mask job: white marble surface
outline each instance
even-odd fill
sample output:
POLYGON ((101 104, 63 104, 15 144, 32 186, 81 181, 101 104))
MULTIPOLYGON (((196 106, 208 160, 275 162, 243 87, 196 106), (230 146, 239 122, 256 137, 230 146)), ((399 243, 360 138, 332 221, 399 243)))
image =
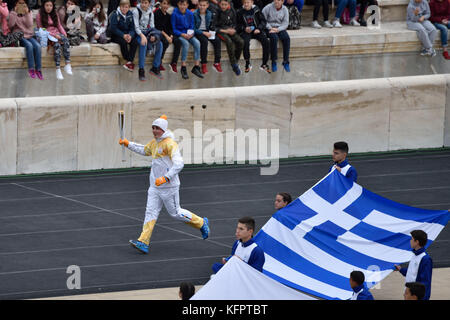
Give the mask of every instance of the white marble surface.
POLYGON ((0 105, 0 175, 12 175, 16 173, 17 138, 17 107, 15 99, 3 99, 0 105))
POLYGON ((48 172, 53 172, 77 170, 77 154, 78 150, 77 146, 78 126, 78 100, 74 97, 68 96, 63 99, 59 97, 27 98, 16 99, 18 107, 18 126, 17 149, 17 174, 27 173, 48 172))
POLYGON ((350 152, 362 152, 387 150, 388 142, 389 102, 389 83, 384 79, 348 81, 331 82, 291 85, 293 94, 292 117, 290 137, 289 156, 307 156, 328 154, 334 142, 343 140, 348 142, 351 147, 350 152))

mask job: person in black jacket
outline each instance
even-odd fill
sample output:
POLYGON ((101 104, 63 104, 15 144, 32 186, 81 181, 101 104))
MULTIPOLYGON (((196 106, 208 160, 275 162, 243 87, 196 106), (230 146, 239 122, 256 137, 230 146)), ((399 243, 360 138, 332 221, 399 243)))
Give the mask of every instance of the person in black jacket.
POLYGON ((138 45, 139 45, 137 41, 136 36, 133 14, 130 10, 130 5, 129 0, 121 0, 119 8, 111 14, 110 20, 112 37, 111 38, 112 42, 118 43, 120 47, 123 58, 127 61, 123 66, 129 71, 134 71, 134 63, 133 63, 138 45))
POLYGON ((243 54, 246 62, 245 69, 246 73, 250 72, 252 68, 250 61, 250 41, 252 38, 257 40, 261 43, 263 50, 262 64, 260 69, 270 74, 270 70, 267 64, 269 58, 270 44, 267 36, 265 30, 266 21, 258 6, 254 5, 254 0, 243 0, 243 6, 237 10, 237 31, 244 41, 243 54))
POLYGON ((238 77, 241 73, 241 71, 238 63, 240 58, 241 53, 243 49, 244 43, 243 39, 239 36, 236 30, 236 13, 232 8, 230 4, 229 0, 220 0, 220 9, 217 14, 216 25, 216 34, 221 40, 225 42, 230 62, 233 70, 238 77))

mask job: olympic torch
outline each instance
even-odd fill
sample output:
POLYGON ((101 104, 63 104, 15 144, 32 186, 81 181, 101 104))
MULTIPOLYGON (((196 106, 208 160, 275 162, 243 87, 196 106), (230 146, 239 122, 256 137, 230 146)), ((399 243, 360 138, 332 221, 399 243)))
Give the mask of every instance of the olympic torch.
MULTIPOLYGON (((124 111, 122 110, 118 112, 118 120, 120 136, 120 139, 124 140, 124 111)), ((126 146, 122 145, 122 162, 126 162, 125 151, 125 147, 126 146)))

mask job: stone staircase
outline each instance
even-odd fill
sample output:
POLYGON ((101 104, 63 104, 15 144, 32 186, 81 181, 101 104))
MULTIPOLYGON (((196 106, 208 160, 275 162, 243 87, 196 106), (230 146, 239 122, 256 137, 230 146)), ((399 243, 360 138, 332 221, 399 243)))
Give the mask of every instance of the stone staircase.
MULTIPOLYGON (((356 27, 348 26, 338 29, 329 29, 323 28, 318 30, 309 27, 312 17, 313 6, 305 4, 302 15, 302 28, 298 30, 288 30, 291 37, 291 51, 290 55, 291 59, 322 56, 351 55, 419 51, 421 46, 415 31, 406 30, 406 8, 409 0, 378 0, 381 11, 381 25, 379 29, 372 29, 364 27, 356 27)), ((110 43, 103 45, 84 42, 79 46, 71 47, 71 59, 73 66, 92 66, 117 65, 123 62, 118 44, 110 43)), ((26 58, 24 48, 0 48, 0 69, 15 68, 26 68, 26 58)), ((53 54, 43 47, 42 52, 42 62, 44 67, 54 67, 53 54)), ((261 45, 255 40, 251 40, 251 53, 252 59, 259 59, 262 55, 261 45)), ((173 48, 169 46, 163 62, 169 62, 173 48)), ((224 44, 222 50, 222 61, 229 60, 224 44)), ((210 43, 208 60, 213 61, 213 49, 210 43)), ((436 40, 436 47, 439 48, 440 42, 439 36, 436 40)), ((334 16, 334 9, 330 9, 330 18, 334 16)), ((191 51, 188 56, 188 60, 193 60, 191 51)), ((153 57, 147 57, 148 64, 153 57)), ((63 1, 57 0, 57 5, 63 1)), ((103 0, 106 6, 107 1, 103 0)), ((281 44, 279 50, 281 54, 281 44)))

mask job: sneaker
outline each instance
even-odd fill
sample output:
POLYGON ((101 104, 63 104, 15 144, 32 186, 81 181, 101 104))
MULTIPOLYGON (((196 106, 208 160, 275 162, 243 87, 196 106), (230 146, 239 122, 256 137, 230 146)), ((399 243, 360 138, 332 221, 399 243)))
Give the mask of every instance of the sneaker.
POLYGON ((267 64, 266 65, 262 65, 261 64, 260 69, 270 74, 271 72, 268 65, 267 64))
POLYGON ((428 51, 427 49, 423 48, 422 49, 420 52, 421 57, 422 56, 426 56, 428 51))
POLYGON ((186 68, 186 66, 182 66, 181 69, 181 74, 183 79, 189 79, 186 68))
POLYGON ((163 78, 161 74, 160 69, 154 66, 149 70, 149 72, 150 74, 160 79, 162 79, 163 78))
POLYGON ((146 81, 145 72, 146 71, 142 68, 139 68, 138 72, 138 76, 140 81, 146 81))
POLYGON ((444 58, 447 60, 449 60, 450 58, 450 54, 449 56, 448 51, 444 51, 443 54, 444 58))
POLYGON ((247 73, 251 71, 252 70, 252 66, 250 62, 248 61, 247 60, 245 67, 245 73, 247 73))
POLYGON ((71 64, 66 64, 64 68, 65 73, 67 73, 69 75, 73 75, 72 68, 71 69, 71 64))
POLYGON ((200 68, 200 66, 194 66, 191 71, 192 73, 200 78, 204 78, 204 77, 200 68))
POLYGON ((63 76, 60 68, 57 68, 56 71, 56 78, 59 80, 63 80, 64 78, 63 76))
POLYGON ((170 66, 171 69, 170 70, 175 73, 179 72, 177 70, 177 63, 171 63, 170 66))
POLYGON ((219 73, 222 73, 223 71, 221 67, 220 61, 219 63, 214 63, 213 66, 215 71, 219 73))
POLYGON ((352 20, 351 18, 350 25, 355 26, 359 26, 361 25, 357 22, 356 18, 353 18, 352 20))
POLYGON ((200 230, 202 235, 203 239, 207 239, 210 231, 208 218, 204 217, 203 219, 204 221, 203 225, 200 230))
POLYGON ((147 252, 148 254, 149 246, 142 242, 135 240, 130 240, 129 242, 131 245, 132 246, 142 253, 146 254, 147 252))
POLYGON ((357 20, 361 26, 367 26, 367 22, 364 18, 360 18, 357 20))
POLYGON ((277 63, 278 62, 274 61, 272 63, 272 72, 277 72, 277 63))
POLYGON ((34 71, 36 72, 36 75, 39 80, 43 80, 43 76, 41 71, 39 70, 34 71))
POLYGON ((335 19, 332 24, 333 27, 338 28, 342 28, 342 25, 340 23, 338 19, 335 19))
POLYGON ((331 28, 333 28, 333 25, 327 20, 325 21, 324 22, 324 27, 331 28))
POLYGON ((97 40, 94 38, 92 38, 90 42, 92 44, 97 44, 97 40))
POLYGON ((232 64, 232 68, 236 75, 238 76, 242 73, 241 72, 240 68, 238 64, 234 64, 233 66, 232 64))
POLYGON ((317 20, 314 20, 311 24, 312 27, 317 29, 321 29, 322 27, 318 22, 317 20))
POLYGON ((283 63, 284 70, 287 72, 290 72, 290 66, 289 62, 284 62, 286 63, 283 63))
POLYGON ((205 63, 201 65, 201 72, 204 74, 208 73, 207 64, 205 63))
POLYGON ((30 69, 28 70, 29 76, 33 79, 37 78, 36 77, 36 74, 34 69, 30 69))
POLYGON ((128 62, 122 66, 124 67, 124 68, 131 72, 134 70, 134 64, 130 62, 128 62))
POLYGON ((428 48, 427 55, 431 57, 432 57, 436 56, 436 52, 434 48, 430 48, 429 50, 428 48))
POLYGON ((162 63, 159 67, 160 72, 161 71, 165 71, 166 70, 163 65, 162 63))

